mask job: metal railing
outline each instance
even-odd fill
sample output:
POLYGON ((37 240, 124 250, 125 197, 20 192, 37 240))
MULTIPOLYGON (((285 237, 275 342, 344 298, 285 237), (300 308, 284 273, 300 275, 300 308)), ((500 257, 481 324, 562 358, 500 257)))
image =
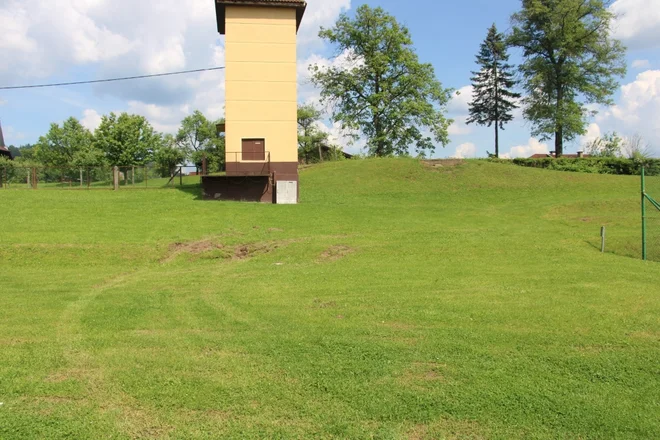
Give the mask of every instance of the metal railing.
POLYGON ((261 152, 226 152, 226 168, 227 174, 250 176, 267 176, 271 174, 271 153, 267 151, 263 151, 261 152))

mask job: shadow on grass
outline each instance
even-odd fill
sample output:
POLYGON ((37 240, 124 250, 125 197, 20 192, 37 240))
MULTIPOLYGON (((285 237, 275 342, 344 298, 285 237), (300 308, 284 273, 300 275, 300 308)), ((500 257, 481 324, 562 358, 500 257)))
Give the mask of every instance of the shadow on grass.
POLYGON ((199 201, 205 200, 203 198, 201 184, 188 184, 190 185, 177 186, 176 189, 190 195, 194 196, 194 200, 199 201))

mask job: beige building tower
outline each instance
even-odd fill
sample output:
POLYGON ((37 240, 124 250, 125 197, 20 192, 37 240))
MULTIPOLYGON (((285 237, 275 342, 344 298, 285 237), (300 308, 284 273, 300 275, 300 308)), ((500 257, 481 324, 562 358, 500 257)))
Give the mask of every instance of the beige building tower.
MULTIPOLYGON (((281 194, 283 184, 295 189, 297 199, 298 165, 297 114, 297 32, 307 5, 304 0, 215 0, 218 31, 225 36, 226 68, 226 122, 225 126, 227 177, 224 182, 230 183, 232 177, 254 177, 250 180, 256 187, 260 177, 268 177, 269 183, 260 201, 274 201, 276 194, 281 194)), ((220 191, 221 179, 216 179, 215 190, 207 191, 205 186, 206 198, 251 200, 251 197, 227 197, 220 191)), ((235 188, 229 191, 240 191, 235 188)))

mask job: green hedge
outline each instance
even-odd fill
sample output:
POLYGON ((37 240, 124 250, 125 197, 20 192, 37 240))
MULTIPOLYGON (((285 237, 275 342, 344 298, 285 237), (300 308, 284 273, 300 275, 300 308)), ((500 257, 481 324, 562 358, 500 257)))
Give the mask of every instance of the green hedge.
MULTIPOLYGON (((512 163, 519 166, 548 169, 562 171, 602 174, 629 175, 639 175, 641 172, 641 162, 623 158, 598 157, 586 158, 552 158, 551 157, 538 159, 520 158, 507 161, 495 159, 494 161, 502 163, 505 162, 512 163)), ((646 174, 651 176, 660 175, 660 159, 646 159, 642 162, 646 168, 646 174)))

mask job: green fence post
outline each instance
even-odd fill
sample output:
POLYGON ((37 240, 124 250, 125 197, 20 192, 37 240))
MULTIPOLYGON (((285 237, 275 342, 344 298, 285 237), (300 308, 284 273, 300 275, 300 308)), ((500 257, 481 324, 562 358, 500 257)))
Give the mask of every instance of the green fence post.
POLYGON ((641 199, 642 207, 641 205, 642 213, 642 257, 645 262, 647 259, 647 248, 646 225, 646 203, 645 180, 645 169, 646 168, 642 167, 641 172, 641 193, 642 191, 641 199))

